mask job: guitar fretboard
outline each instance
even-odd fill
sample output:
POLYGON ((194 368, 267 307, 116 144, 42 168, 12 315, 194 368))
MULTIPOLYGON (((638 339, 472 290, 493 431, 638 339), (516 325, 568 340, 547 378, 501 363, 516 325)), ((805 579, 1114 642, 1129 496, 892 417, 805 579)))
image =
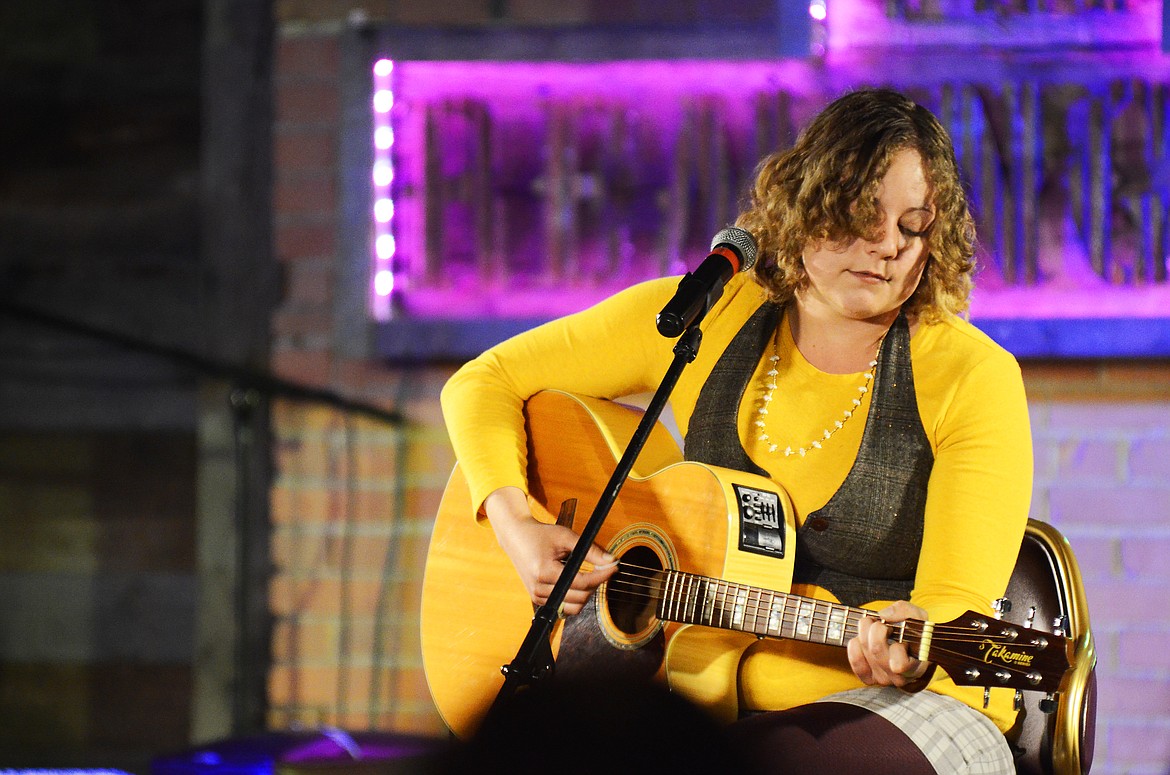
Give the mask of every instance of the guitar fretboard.
MULTIPOLYGON (((663 573, 661 598, 658 604, 658 617, 664 620, 746 632, 761 636, 843 646, 858 633, 859 623, 865 617, 877 618, 876 614, 868 610, 730 582, 705 576, 670 570, 663 573)), ((917 646, 923 623, 910 621, 893 626, 890 636, 892 640, 917 646)))

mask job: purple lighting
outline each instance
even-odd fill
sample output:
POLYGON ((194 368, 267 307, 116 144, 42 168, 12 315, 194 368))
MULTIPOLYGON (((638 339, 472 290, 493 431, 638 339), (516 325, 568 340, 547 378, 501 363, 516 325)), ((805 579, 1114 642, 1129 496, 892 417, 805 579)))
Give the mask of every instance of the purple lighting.
POLYGON ((392 60, 383 58, 373 64, 373 164, 371 173, 373 186, 373 259, 370 303, 375 320, 388 320, 391 316, 391 297, 396 285, 394 260, 396 245, 393 229, 395 209, 393 198, 394 162, 391 151, 394 143, 394 132, 391 120, 394 104, 393 82, 394 64, 392 60))
MULTIPOLYGON (((364 101, 372 146, 365 254, 370 260, 365 290, 377 321, 393 321, 400 335, 406 326, 542 320, 578 311, 638 281, 686 271, 720 224, 733 217, 759 158, 782 144, 840 89, 873 81, 869 61, 828 57, 740 61, 643 60, 592 63, 405 60, 373 79, 364 101), (391 111, 373 112, 373 93, 383 91, 391 111)), ((1079 114, 1050 99, 1027 70, 992 84, 973 78, 969 58, 949 64, 964 70, 941 81, 913 56, 898 66, 919 100, 940 114, 955 137, 979 222, 980 277, 971 307, 972 319, 1001 326, 1005 343, 1025 329, 1030 341, 1012 347, 1031 356, 1085 357, 1088 345, 1066 332, 1078 321, 1122 321, 1126 336, 1092 353, 1162 353, 1170 345, 1129 346, 1139 335, 1169 342, 1166 254, 1154 239, 1167 228, 1161 212, 1091 171, 1088 154, 1071 156, 1050 174, 1065 186, 1037 187, 1024 174, 1045 158, 1040 132, 1013 131, 994 144, 985 117, 1028 110, 1031 124, 1055 135, 1067 131, 1075 148, 1104 143, 1125 125, 1156 149, 1166 142, 1153 85, 1114 78, 1134 95, 1126 115, 1110 111, 1113 90, 1069 80, 1079 114), (1104 202, 1138 215, 1128 221, 1110 220, 1104 202)), ((826 24, 813 18, 827 0, 806 0, 815 49, 826 24)), ((1113 165, 1142 172, 1141 160, 1114 153, 1113 165)), ((833 0, 834 22, 850 0, 833 0)))
POLYGON ((374 276, 374 289, 376 294, 380 297, 389 297, 393 291, 394 285, 394 277, 393 273, 387 270, 378 271, 374 276))
POLYGON ((394 204, 392 199, 386 198, 375 200, 374 208, 375 218, 378 222, 383 223, 389 222, 392 218, 394 214, 394 204))
POLYGON ((382 234, 377 237, 375 241, 375 251, 378 258, 382 260, 390 260, 394 255, 396 251, 396 244, 393 235, 389 234, 382 234))

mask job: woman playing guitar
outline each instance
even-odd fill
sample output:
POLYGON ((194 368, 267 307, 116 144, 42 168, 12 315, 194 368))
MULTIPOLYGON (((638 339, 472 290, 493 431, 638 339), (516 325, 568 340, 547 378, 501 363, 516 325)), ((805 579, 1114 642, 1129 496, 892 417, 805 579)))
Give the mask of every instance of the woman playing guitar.
MULTIPOLYGON (((974 269, 973 226, 948 134, 931 112, 891 90, 861 90, 840 96, 812 121, 792 148, 768 156, 759 167, 750 202, 736 223, 756 240, 760 256, 752 271, 734 275, 703 320, 703 349, 679 381, 670 401, 688 459, 769 477, 791 496, 797 527, 793 593, 878 611, 861 622, 844 652, 796 640, 760 640, 743 651, 738 664, 739 719, 727 729, 739 748, 774 772, 828 771, 997 773, 1014 771, 1004 733, 1014 721, 1011 692, 958 685, 890 639, 891 629, 906 619, 947 621, 969 610, 990 614, 990 601, 1003 595, 1023 535, 1031 494, 1032 456, 1028 412, 1019 368, 1013 357, 965 320, 974 269)), ((557 320, 496 346, 458 371, 442 391, 445 417, 474 505, 487 520, 535 604, 544 603, 577 537, 570 528, 536 520, 528 493, 524 403, 540 390, 555 389, 607 399, 654 390, 673 358, 652 317, 675 293, 677 277, 637 285, 582 313, 557 320)), ((596 588, 615 573, 615 558, 594 545, 563 606, 564 615, 576 615, 596 588)))

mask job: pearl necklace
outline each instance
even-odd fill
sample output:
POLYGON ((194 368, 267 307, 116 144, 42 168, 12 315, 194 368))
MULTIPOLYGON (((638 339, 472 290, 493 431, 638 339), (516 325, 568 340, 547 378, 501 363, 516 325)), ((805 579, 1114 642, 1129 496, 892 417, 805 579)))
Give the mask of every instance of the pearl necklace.
MULTIPOLYGON (((884 339, 884 334, 877 346, 877 352, 874 359, 869 362, 869 369, 864 373, 862 385, 857 388, 859 396, 852 399, 850 408, 845 409, 840 419, 835 420, 831 426, 823 430, 821 436, 794 450, 791 446, 785 447, 782 454, 786 457, 797 455, 803 458, 814 449, 820 449, 835 433, 843 428, 846 423, 860 407, 864 396, 869 391, 884 339)), ((757 419, 753 422, 759 430, 757 438, 762 443, 766 445, 769 452, 776 453, 779 449, 779 445, 773 442, 765 429, 765 416, 769 413, 768 408, 777 387, 776 380, 779 373, 776 367, 780 360, 779 351, 779 330, 774 340, 773 353, 768 359, 770 368, 765 375, 765 391, 757 409, 757 419)))

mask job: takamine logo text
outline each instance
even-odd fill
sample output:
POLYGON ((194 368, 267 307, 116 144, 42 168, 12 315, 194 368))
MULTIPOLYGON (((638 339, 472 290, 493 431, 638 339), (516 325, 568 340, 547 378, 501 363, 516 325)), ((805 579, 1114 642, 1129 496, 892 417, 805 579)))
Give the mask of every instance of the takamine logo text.
POLYGON ((983 661, 987 663, 999 663, 1023 667, 1030 667, 1035 656, 1029 653, 1011 650, 1008 646, 985 640, 980 644, 980 650, 983 654, 983 661))

